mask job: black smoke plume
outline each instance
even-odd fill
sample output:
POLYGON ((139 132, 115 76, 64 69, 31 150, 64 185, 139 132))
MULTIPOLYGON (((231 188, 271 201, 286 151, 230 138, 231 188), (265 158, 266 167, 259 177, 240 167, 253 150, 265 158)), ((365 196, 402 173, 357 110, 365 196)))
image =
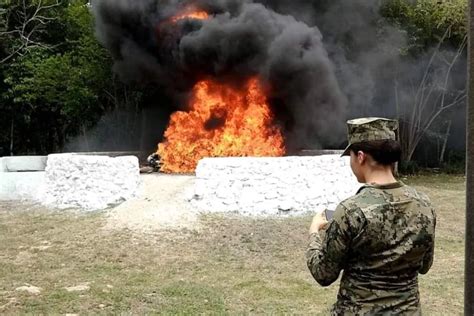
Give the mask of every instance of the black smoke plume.
MULTIPOLYGON (((447 73, 448 65, 459 48, 446 45, 427 47, 425 51, 407 55, 406 51, 410 44, 406 31, 392 24, 381 15, 383 6, 392 0, 317 0, 313 1, 301 0, 257 0, 261 3, 282 14, 289 14, 311 26, 316 25, 323 35, 323 43, 334 66, 336 76, 342 91, 348 100, 347 118, 370 116, 399 117, 401 121, 411 116, 413 105, 416 99, 417 90, 427 73, 431 86, 435 87, 434 91, 442 87, 447 73)), ((461 151, 465 145, 465 103, 461 103, 440 115, 430 128, 430 134, 444 133, 447 120, 453 122, 449 142, 449 147, 461 151)), ((450 73, 446 95, 455 95, 460 91, 464 90, 467 77, 466 68, 466 54, 463 52, 450 73)), ((432 115, 431 111, 439 104, 438 95, 445 93, 438 90, 435 94, 430 88, 432 98, 428 103, 424 115, 432 115)), ((430 136, 424 141, 429 144, 437 141, 436 137, 430 136)))
POLYGON ((154 0, 100 0, 92 3, 95 15, 98 38, 111 53, 115 61, 114 69, 124 81, 151 84, 173 98, 176 108, 184 108, 190 91, 198 80, 209 78, 237 84, 253 76, 258 76, 264 84, 279 125, 283 128, 289 149, 334 145, 344 140, 344 120, 346 116, 346 98, 339 87, 333 67, 323 43, 322 34, 313 22, 314 15, 311 9, 306 17, 294 16, 293 11, 298 11, 303 2, 279 8, 278 2, 223 0, 175 1, 154 0), (173 22, 173 17, 191 8, 207 11, 210 17, 206 20, 184 19, 173 22))

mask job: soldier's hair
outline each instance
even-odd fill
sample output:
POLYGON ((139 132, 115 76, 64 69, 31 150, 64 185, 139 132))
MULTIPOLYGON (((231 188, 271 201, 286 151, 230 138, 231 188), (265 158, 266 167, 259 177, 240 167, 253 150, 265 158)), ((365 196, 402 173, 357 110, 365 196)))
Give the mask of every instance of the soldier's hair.
POLYGON ((356 154, 360 151, 370 155, 376 162, 382 165, 392 165, 397 162, 401 160, 401 152, 402 154, 400 143, 394 140, 379 140, 375 141, 371 141, 358 143, 353 144, 349 149, 356 154))

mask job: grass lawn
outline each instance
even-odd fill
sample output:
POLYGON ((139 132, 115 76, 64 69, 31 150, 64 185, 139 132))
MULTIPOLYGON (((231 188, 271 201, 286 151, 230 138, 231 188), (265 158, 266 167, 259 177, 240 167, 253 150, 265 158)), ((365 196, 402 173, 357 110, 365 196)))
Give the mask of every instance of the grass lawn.
MULTIPOLYGON (((115 314, 119 313, 150 314, 326 314, 335 299, 338 284, 325 288, 318 287, 307 270, 304 254, 307 243, 307 230, 311 218, 271 219, 260 220, 238 217, 206 216, 202 218, 203 224, 199 231, 166 231, 145 235, 138 235, 128 231, 107 231, 103 229, 105 219, 102 213, 85 215, 70 213, 52 212, 36 206, 0 202, 0 314, 115 314), (42 288, 38 295, 14 290, 27 284, 42 288), (69 292, 64 288, 87 284, 88 290, 69 292)), ((428 275, 419 278, 424 315, 462 315, 463 300, 464 222, 465 189, 463 177, 439 175, 433 176, 412 177, 405 180, 429 195, 437 206, 438 214, 435 261, 428 275)))

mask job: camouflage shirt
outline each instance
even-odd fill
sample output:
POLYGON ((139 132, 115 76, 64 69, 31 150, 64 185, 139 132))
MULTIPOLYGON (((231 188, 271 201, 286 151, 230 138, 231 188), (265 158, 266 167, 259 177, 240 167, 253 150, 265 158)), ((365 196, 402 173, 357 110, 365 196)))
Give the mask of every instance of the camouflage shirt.
POLYGON ((370 185, 363 186, 356 195, 342 202, 337 208, 333 219, 325 230, 312 234, 307 254, 307 264, 313 276, 320 285, 327 286, 336 281, 341 271, 343 271, 337 301, 332 310, 333 315, 359 315, 388 314, 419 315, 421 312, 418 288, 418 274, 428 273, 433 261, 436 215, 428 198, 412 188, 401 183, 396 183, 384 186, 370 185))

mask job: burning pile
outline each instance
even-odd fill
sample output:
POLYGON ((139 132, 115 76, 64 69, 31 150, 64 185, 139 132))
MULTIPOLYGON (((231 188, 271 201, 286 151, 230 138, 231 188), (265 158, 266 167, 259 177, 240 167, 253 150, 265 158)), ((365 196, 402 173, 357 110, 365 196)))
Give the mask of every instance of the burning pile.
POLYGON ((343 135, 344 125, 340 118, 345 106, 345 99, 340 91, 319 30, 289 16, 279 14, 256 1, 216 0, 121 0, 102 0, 94 3, 99 38, 115 58, 114 68, 124 79, 154 84, 159 90, 167 92, 179 110, 172 115, 162 143, 158 147, 163 172, 193 172, 199 160, 204 157, 247 156, 281 156, 291 149, 319 145, 321 140, 333 141, 343 135))
POLYGON ((199 10, 192 7, 188 7, 190 8, 187 8, 181 13, 171 18, 171 21, 174 23, 184 19, 189 19, 204 20, 209 18, 209 14, 205 11, 199 10))
POLYGON ((273 118, 267 100, 257 78, 251 78, 244 87, 240 88, 233 87, 210 80, 198 82, 194 88, 189 112, 177 112, 172 115, 170 125, 165 133, 166 142, 159 144, 158 154, 162 157, 162 172, 193 172, 199 160, 205 157, 250 156, 282 156, 285 152, 283 137, 279 128, 273 126, 273 118))
MULTIPOLYGON (((285 151, 284 141, 280 129, 273 124, 274 118, 267 100, 258 78, 250 78, 242 88, 222 83, 212 79, 200 81, 194 86, 187 112, 180 111, 172 114, 169 126, 164 134, 165 141, 159 144, 157 153, 161 158, 161 171, 169 173, 193 173, 199 160, 206 157, 237 157, 242 156, 271 157, 284 155, 285 151)), ((172 23, 187 19, 192 20, 205 20, 209 18, 209 14, 205 11, 199 10, 193 7, 189 7, 170 19, 172 23)))

